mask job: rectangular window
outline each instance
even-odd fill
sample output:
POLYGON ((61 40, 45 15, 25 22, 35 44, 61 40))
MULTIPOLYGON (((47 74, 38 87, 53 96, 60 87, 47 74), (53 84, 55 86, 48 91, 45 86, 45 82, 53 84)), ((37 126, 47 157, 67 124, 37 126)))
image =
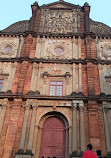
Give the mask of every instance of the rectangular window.
POLYGON ((55 96, 62 96, 63 90, 63 82, 61 81, 51 81, 50 84, 50 95, 55 96))
POLYGON ((3 83, 3 79, 0 79, 0 92, 2 89, 3 83))

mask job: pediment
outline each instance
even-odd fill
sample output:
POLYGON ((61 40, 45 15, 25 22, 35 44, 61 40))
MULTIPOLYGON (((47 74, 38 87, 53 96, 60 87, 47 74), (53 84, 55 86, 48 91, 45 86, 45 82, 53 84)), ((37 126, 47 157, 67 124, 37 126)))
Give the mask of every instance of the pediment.
POLYGON ((50 8, 72 8, 70 6, 62 4, 58 4, 50 6, 50 8))
POLYGON ((42 5, 41 8, 50 8, 48 9, 53 8, 60 8, 67 9, 80 8, 78 9, 82 8, 78 5, 76 5, 63 1, 64 0, 59 0, 59 1, 45 5, 42 5))

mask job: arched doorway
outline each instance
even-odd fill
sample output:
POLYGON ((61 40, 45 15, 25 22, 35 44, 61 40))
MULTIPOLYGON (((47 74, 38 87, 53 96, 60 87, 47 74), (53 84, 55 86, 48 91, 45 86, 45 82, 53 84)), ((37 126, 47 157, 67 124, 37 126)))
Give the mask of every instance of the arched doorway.
POLYGON ((48 156, 52 158, 55 156, 57 158, 65 158, 65 142, 66 138, 65 129, 65 125, 62 119, 61 119, 57 117, 52 117, 48 118, 44 121, 43 126, 41 139, 40 154, 39 158, 43 158, 41 157, 44 156, 44 158, 47 158, 48 156))

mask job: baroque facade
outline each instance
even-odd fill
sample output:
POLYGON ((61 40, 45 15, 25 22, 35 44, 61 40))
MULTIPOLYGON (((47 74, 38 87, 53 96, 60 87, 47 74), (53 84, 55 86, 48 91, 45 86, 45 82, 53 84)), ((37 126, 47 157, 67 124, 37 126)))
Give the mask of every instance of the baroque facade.
POLYGON ((94 153, 97 149, 101 149, 104 156, 111 158, 111 28, 102 23, 93 21, 89 16, 90 11, 90 7, 88 3, 86 3, 81 8, 81 6, 68 3, 62 0, 50 4, 39 6, 36 1, 32 6, 32 16, 30 20, 22 21, 13 24, 0 32, 0 158, 45 158, 49 157, 64 158, 79 158, 85 150, 88 143, 93 145, 94 153))

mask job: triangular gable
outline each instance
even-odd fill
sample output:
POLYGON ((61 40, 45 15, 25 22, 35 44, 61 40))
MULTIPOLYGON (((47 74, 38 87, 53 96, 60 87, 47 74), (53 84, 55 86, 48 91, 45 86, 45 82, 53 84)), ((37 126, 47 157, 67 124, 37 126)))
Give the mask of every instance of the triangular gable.
POLYGON ((65 9, 70 8, 71 9, 76 8, 80 9, 81 7, 79 5, 75 5, 64 1, 63 0, 59 0, 59 1, 45 5, 43 5, 39 8, 67 8, 65 9))

